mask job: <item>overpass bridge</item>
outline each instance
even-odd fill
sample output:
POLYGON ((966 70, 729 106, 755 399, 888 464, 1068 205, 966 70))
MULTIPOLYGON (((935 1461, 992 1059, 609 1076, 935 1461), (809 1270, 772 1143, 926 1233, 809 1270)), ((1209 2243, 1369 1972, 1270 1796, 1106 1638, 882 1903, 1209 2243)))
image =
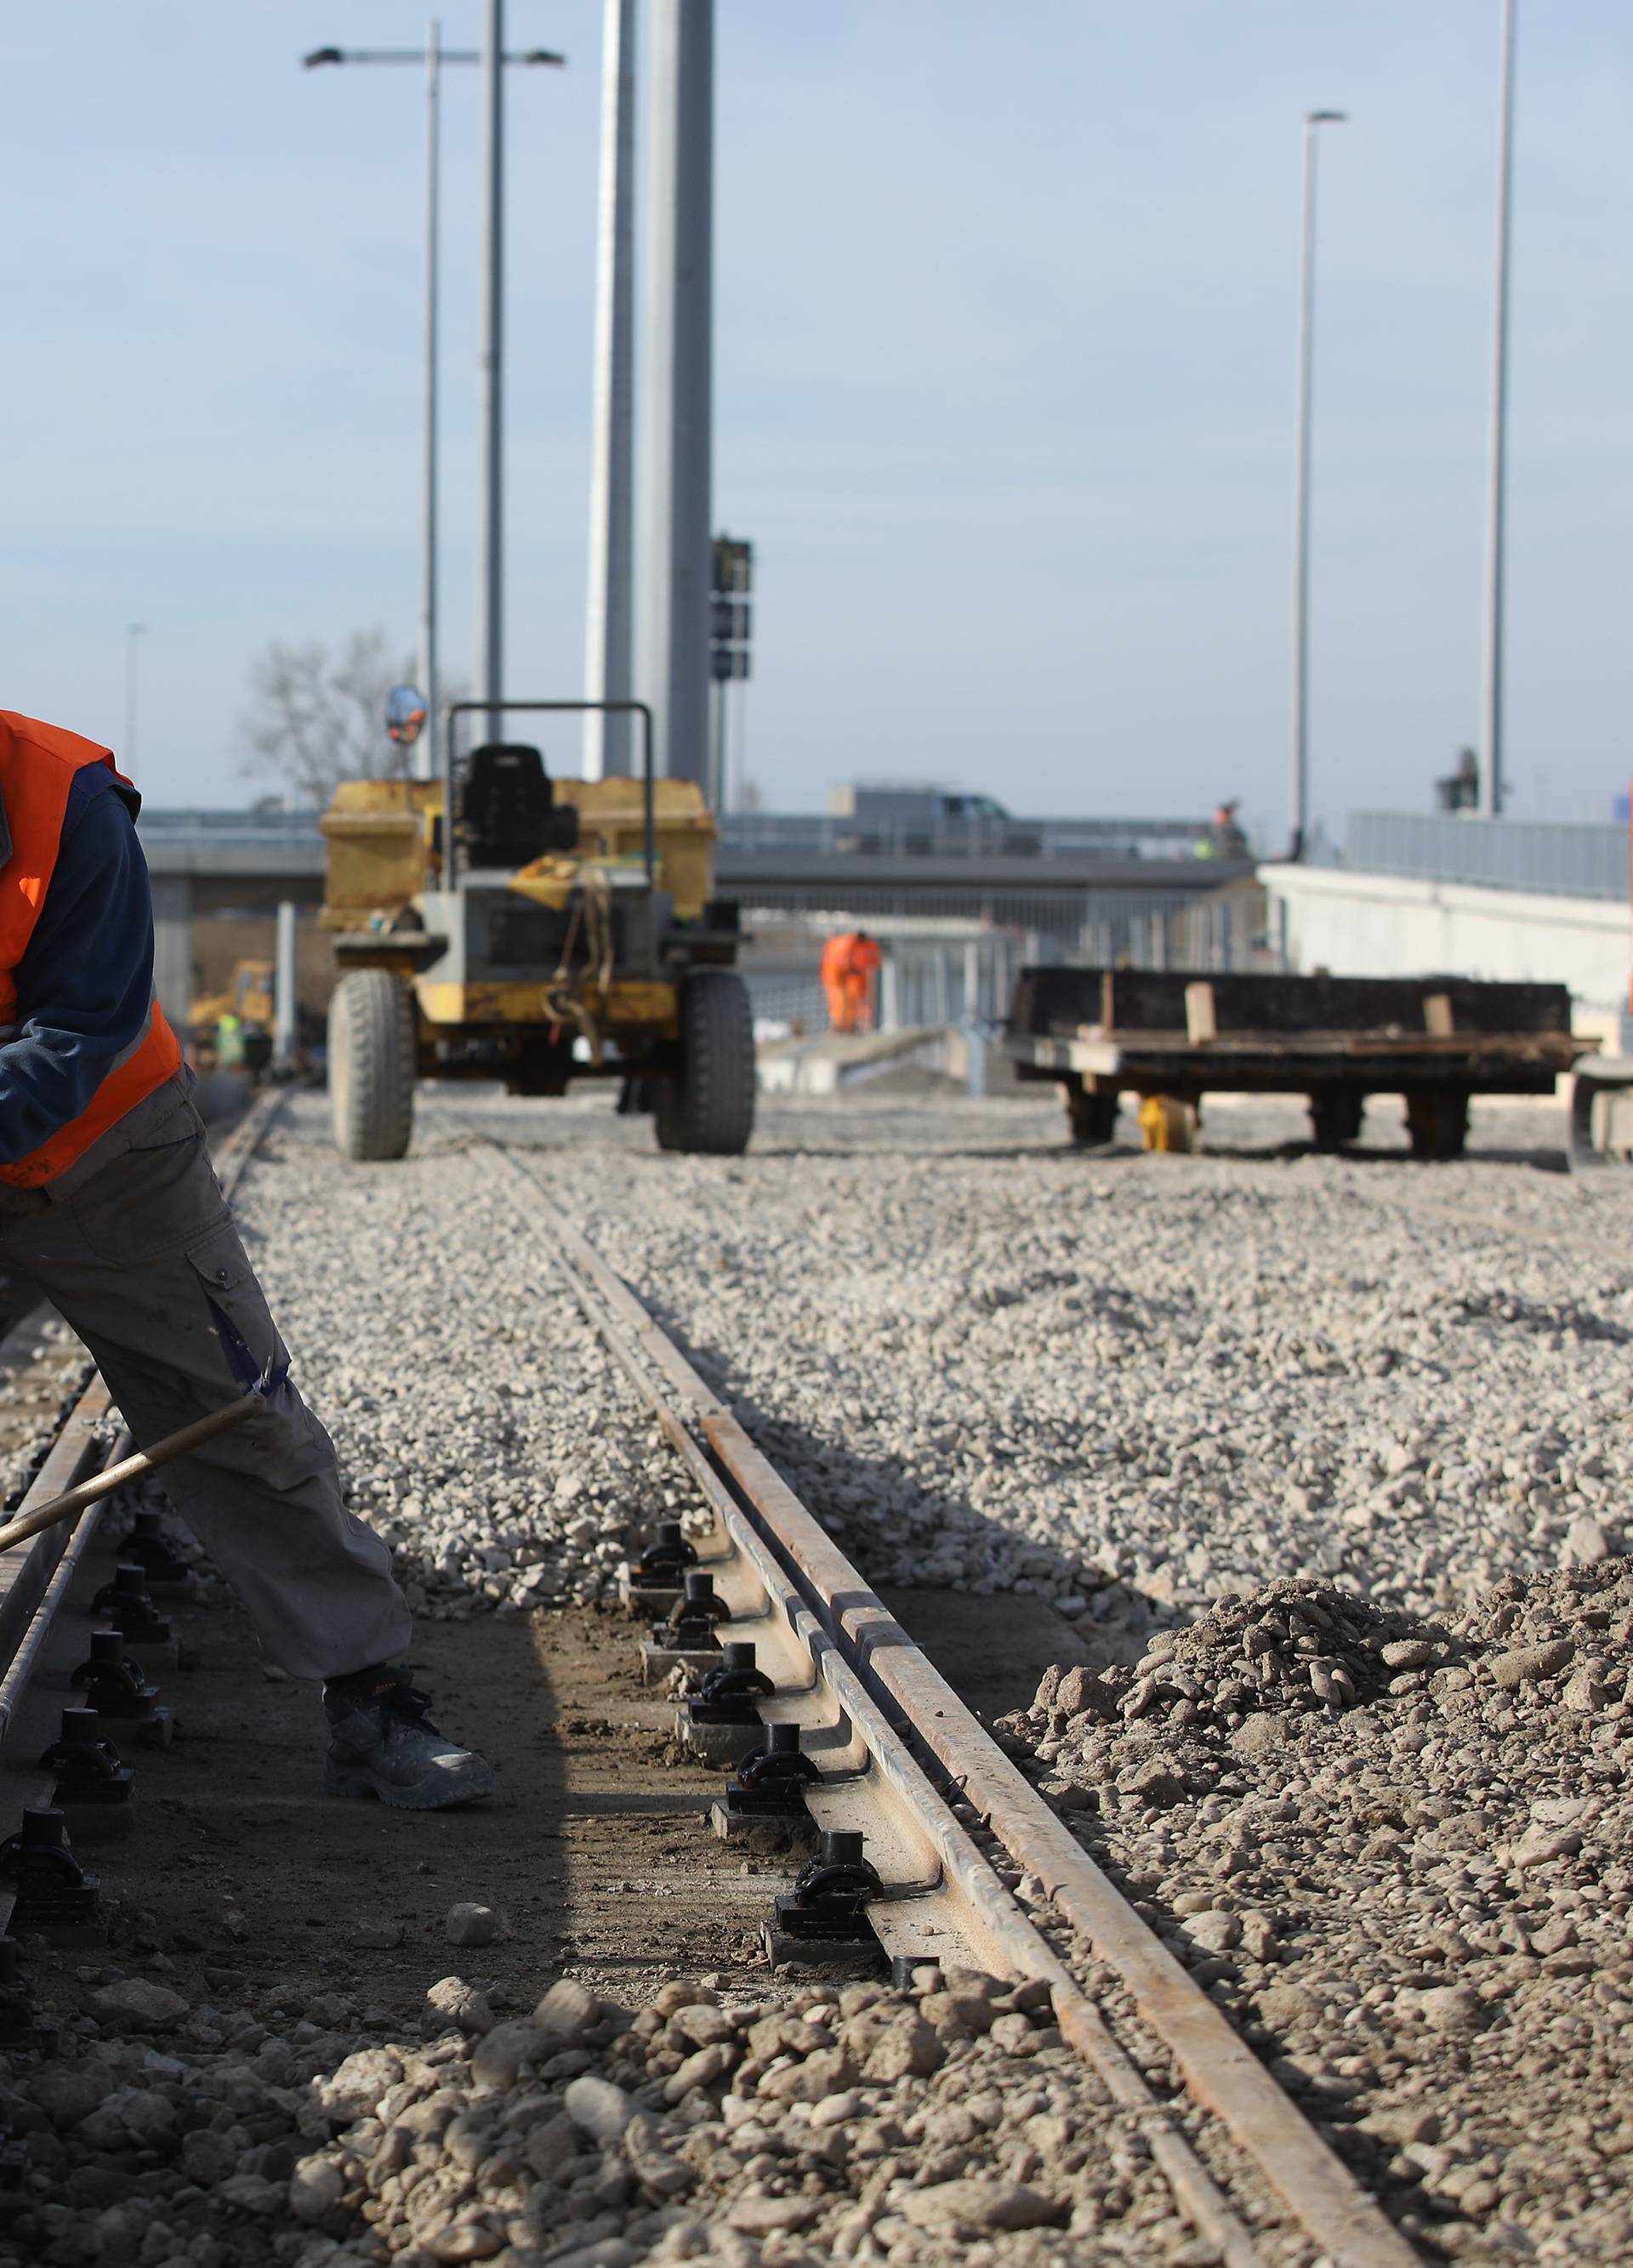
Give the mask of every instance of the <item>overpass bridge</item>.
MULTIPOLYGON (((785 916, 813 932, 838 919, 853 923, 970 924, 1016 932, 1035 958, 1083 952, 1111 961, 1124 954, 1161 964, 1181 955, 1178 938, 1202 902, 1209 905, 1204 965, 1237 966, 1256 921, 1244 902, 1225 902, 1252 881, 1252 860, 1197 857, 1194 846, 1209 834, 1206 822, 1168 820, 1007 820, 1001 842, 979 827, 941 831, 934 840, 849 849, 842 821, 754 814, 725 820, 715 866, 720 895, 739 899, 747 915, 785 916)), ((224 916, 269 924, 266 943, 246 924, 244 952, 270 951, 270 924, 282 902, 310 918, 323 899, 324 848, 316 813, 144 809, 138 827, 154 887, 157 983, 167 1013, 180 1024, 190 1020, 196 925, 224 916)))

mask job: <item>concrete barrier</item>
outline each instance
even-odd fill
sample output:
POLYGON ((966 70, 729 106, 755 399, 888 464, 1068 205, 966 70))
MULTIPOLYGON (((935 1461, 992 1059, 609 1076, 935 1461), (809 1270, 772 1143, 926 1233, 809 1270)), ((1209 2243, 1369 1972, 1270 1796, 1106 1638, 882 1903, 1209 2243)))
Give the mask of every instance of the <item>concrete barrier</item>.
POLYGON ((1337 976, 1415 976, 1450 973, 1473 978, 1563 983, 1579 1008, 1576 1028, 1596 1035, 1627 998, 1633 940, 1626 902, 1427 880, 1339 868, 1276 864, 1260 869, 1269 902, 1270 938, 1283 939, 1291 967, 1305 973, 1322 968, 1337 976))

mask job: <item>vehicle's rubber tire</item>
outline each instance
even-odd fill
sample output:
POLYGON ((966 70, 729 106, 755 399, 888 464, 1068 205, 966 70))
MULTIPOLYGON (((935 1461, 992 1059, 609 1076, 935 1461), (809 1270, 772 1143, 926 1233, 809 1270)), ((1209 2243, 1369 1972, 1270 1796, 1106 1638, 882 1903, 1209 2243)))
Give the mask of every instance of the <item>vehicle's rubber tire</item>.
POLYGON ((661 1151, 676 1152, 686 1147, 682 1137, 681 1110, 678 1079, 661 1076, 652 1081, 654 1131, 657 1145, 661 1151))
POLYGON ((1062 1085, 1071 1140, 1079 1146, 1102 1145, 1114 1139, 1120 1098, 1118 1093, 1087 1093, 1078 1075, 1062 1085))
POLYGON ((328 1027, 328 1072, 333 1137, 339 1153, 353 1160, 396 1160, 406 1154, 411 1138, 417 1061, 416 1011, 409 985, 389 969, 368 969, 343 976, 330 1000, 328 1027))
POLYGON ((1360 1138, 1364 1114, 1364 1095, 1349 1089, 1319 1091, 1309 1096, 1309 1108, 1312 1142, 1319 1150, 1334 1151, 1360 1138))
POLYGON ((1468 1123, 1470 1095, 1467 1090, 1438 1086, 1408 1089, 1405 1095, 1406 1120, 1412 1156, 1423 1160, 1450 1160, 1464 1155, 1468 1123))
POLYGON ((681 1062, 677 1074, 655 1079, 653 1096, 654 1128, 659 1148, 689 1153, 741 1155, 746 1149, 752 1131, 757 1091, 752 1012, 746 984, 731 970, 705 969, 693 972, 683 983, 680 1000, 681 1062))

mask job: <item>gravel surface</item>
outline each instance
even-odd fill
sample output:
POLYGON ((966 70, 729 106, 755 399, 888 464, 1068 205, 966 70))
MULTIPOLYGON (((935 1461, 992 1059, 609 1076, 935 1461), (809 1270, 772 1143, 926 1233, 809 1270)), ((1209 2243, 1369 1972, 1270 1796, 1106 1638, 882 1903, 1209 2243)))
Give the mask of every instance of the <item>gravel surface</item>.
POLYGON ((1462 1615, 1433 1621, 1371 1608, 1331 1587, 1289 1584, 1220 1604, 1183 1635, 1166 1634, 1133 1667, 1047 1673, 1033 1707, 999 1726, 1089 1848, 1225 2007, 1407 2226, 1456 2257, 1620 2263, 1633 2254, 1633 2128, 1624 2082, 1633 2041, 1633 1564, 1624 1559, 1527 1581, 1509 1577, 1462 1615))
POLYGON ((84 2009, 94 2036, 73 2058, 33 2074, 12 2116, 55 2194, 0 2235, 0 2258, 76 2268, 89 2261, 228 2268, 270 2260, 310 2268, 393 2260, 412 2268, 494 2258, 501 2268, 633 2268, 633 2263, 705 2259, 735 2268, 814 2268, 833 2258, 880 2259, 939 2268, 1073 2268, 1105 2261, 1141 2268, 1201 2268, 1216 2256, 1177 2218, 1137 2119, 1104 2101, 1029 1986, 1012 1992, 975 1972, 925 1970, 910 1994, 872 1984, 816 1985, 768 1999, 721 1992, 712 1982, 671 1982, 632 2016, 570 1978, 557 1981, 528 2015, 499 2016, 478 1984, 451 1975, 430 1989, 418 2036, 370 2037, 344 1997, 287 1987, 271 1997, 301 2021, 270 2029, 250 2008, 196 2008, 162 1984, 65 1973, 53 1999, 84 2009))
POLYGON ((1303 1115, 1289 1103, 1210 1110, 1207 1129, 1230 1154, 1185 1158, 1068 1151, 1055 1103, 846 1100, 764 1107, 754 1150, 741 1162, 657 1156, 646 1129, 590 1103, 553 1111, 484 1102, 479 1123, 530 1156, 543 1187, 682 1336, 807 1500, 881 1582, 1041 1590, 1109 1640, 1279 1576, 1329 1576, 1375 1600, 1443 1609, 1496 1580, 1619 1549, 1633 1465, 1629 1349, 1633 1326, 1633 1174, 1577 1181, 1559 1172, 1557 1106, 1477 1106, 1467 1161, 1424 1168, 1397 1156, 1319 1157, 1297 1143, 1303 1115))
MULTIPOLYGON (((424 1093, 415 1153, 403 1165, 358 1169, 332 1156, 321 1097, 295 1097, 240 1192, 240 1215, 310 1398, 336 1433, 354 1502, 393 1542, 421 1617, 450 1621, 602 1595, 648 1522, 688 1503, 649 1421, 542 1258, 477 1127, 506 1145, 682 1338, 783 1470, 878 1581, 1046 1594, 1090 1653, 1006 1732, 1090 1845, 1130 1886, 1433 2252, 1474 2259, 1622 2260, 1633 2248, 1621 2163, 1633 2135, 1615 2088, 1633 2005, 1626 1778, 1633 1590, 1628 1573, 1633 1176, 1563 1177, 1555 1110, 1477 1108, 1471 1160, 1438 1167, 1310 1155, 1295 1108, 1209 1111, 1210 1156, 1071 1152, 1055 1103, 869 1097, 767 1105, 746 1160, 666 1158, 600 1096, 548 1105, 424 1093)), ((635 2018, 595 2006, 572 2039, 482 1999, 474 1968, 434 1992, 417 2038, 356 2005, 333 1975, 211 2007, 69 1955, 46 1980, 71 2046, 56 2067, 13 2070, 17 2122, 55 2184, 11 2257, 198 2268, 544 2259, 596 2268, 690 2256, 789 2268, 837 2257, 1033 2264, 1196 2260, 1143 2152, 1035 2011, 956 1978, 950 1997, 816 1998, 801 2011, 709 1981, 635 2018)))
POLYGON ((11 1510, 30 1484, 62 1417, 83 1390, 91 1372, 80 1342, 58 1318, 37 1310, 18 1320, 0 1346, 0 1502, 11 1510))
POLYGON ((338 1442, 349 1500, 395 1549, 414 1610, 429 1620, 611 1594, 628 1541, 683 1503, 632 1391, 519 1226, 484 1144, 471 1145, 458 1121, 433 1105, 411 1158, 400 1164, 360 1169, 333 1153, 323 1097, 294 1096, 271 1130, 235 1204, 246 1243, 294 1356, 296 1381, 338 1442))
POLYGON ((463 1614, 603 1592, 633 1532, 684 1500, 651 1455, 649 1423, 526 1233, 509 1182, 471 1125, 506 1143, 683 1341, 789 1478, 877 1582, 1041 1592, 1110 1655, 1219 1594, 1285 1576, 1327 1577, 1375 1601, 1442 1609, 1504 1576, 1592 1560, 1619 1548, 1633 1456, 1628 1344, 1633 1337, 1633 1175, 1585 1182, 1549 1170, 1557 1116, 1538 1106, 1476 1110, 1473 1158, 1439 1167, 1276 1147, 1300 1119, 1275 1105, 1209 1116, 1232 1153, 1179 1159, 1068 1151, 1052 1102, 766 1102, 755 1149, 742 1161, 660 1156, 643 1122, 616 1119, 605 1100, 543 1105, 422 1093, 416 1150, 403 1165, 358 1171, 331 1153, 322 1097, 295 1097, 240 1192, 240 1214, 312 1401, 343 1443, 352 1498, 406 1557, 421 1612, 463 1614))

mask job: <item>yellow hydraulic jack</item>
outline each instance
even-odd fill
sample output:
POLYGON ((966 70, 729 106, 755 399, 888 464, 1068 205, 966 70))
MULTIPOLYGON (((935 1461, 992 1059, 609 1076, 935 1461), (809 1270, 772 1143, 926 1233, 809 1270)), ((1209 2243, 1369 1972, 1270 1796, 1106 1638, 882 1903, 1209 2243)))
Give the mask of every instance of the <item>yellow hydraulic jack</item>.
POLYGON ((1200 1115, 1195 1105, 1169 1095, 1150 1094, 1142 1101, 1138 1116, 1143 1147, 1147 1152, 1187 1153, 1194 1150, 1200 1115))

